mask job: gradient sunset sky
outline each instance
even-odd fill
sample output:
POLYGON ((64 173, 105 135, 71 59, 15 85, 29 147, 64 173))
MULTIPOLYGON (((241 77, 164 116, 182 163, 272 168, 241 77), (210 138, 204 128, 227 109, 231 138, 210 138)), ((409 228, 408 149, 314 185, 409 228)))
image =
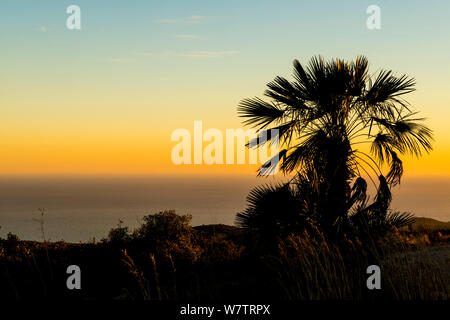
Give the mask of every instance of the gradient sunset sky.
POLYGON ((206 173, 255 172, 253 167, 233 165, 174 166, 171 161, 171 149, 177 143, 170 140, 171 133, 178 128, 193 130, 193 120, 202 120, 204 128, 242 128, 236 109, 240 99, 262 95, 266 84, 279 74, 290 79, 293 58, 306 64, 312 56, 320 54, 328 59, 335 58, 355 59, 359 53, 369 58, 371 73, 387 68, 399 75, 405 73, 417 80, 417 91, 407 97, 413 108, 420 111, 435 134, 434 151, 418 160, 405 160, 405 175, 450 175, 450 79, 450 1, 233 1, 10 1, 0 0, 0 104, 1 108, 0 133, 0 174, 135 173, 206 173), (66 9, 71 3, 81 7, 81 30, 67 30, 66 25, 66 9), (367 8, 371 3, 381 7, 381 30, 370 30, 366 28, 367 8))

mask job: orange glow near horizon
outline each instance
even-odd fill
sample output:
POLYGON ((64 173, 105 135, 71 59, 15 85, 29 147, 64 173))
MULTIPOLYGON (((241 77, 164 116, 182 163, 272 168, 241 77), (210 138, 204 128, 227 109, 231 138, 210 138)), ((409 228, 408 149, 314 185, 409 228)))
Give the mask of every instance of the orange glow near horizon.
MULTIPOLYGON (((111 95, 105 91, 104 84, 98 86, 98 91, 92 89, 94 83, 84 84, 76 99, 71 94, 67 100, 63 93, 69 94, 70 90, 63 83, 56 88, 41 87, 41 91, 32 90, 29 95, 21 95, 17 90, 6 91, 1 98, 7 106, 0 130, 0 146, 2 153, 0 160, 0 174, 225 174, 254 174, 258 165, 174 165, 171 160, 171 150, 178 143, 170 140, 172 132, 179 128, 186 128, 193 136, 193 124, 195 120, 203 120, 203 133, 209 128, 218 128, 225 137, 225 130, 242 128, 242 123, 236 112, 236 107, 240 99, 254 95, 261 96, 268 78, 252 80, 252 84, 238 88, 232 93, 224 94, 219 87, 204 93, 188 91, 192 88, 180 89, 180 96, 171 96, 168 88, 161 87, 158 94, 150 96, 135 90, 115 92, 111 95), (214 96, 224 97, 217 101, 214 96)), ((406 176, 428 175, 437 176, 450 176, 450 169, 447 163, 450 156, 450 135, 447 121, 450 117, 450 111, 446 108, 450 103, 450 93, 441 83, 441 87, 422 86, 407 99, 426 119, 426 123, 434 132, 434 150, 418 159, 402 156, 406 176)), ((30 88, 31 84, 24 83, 24 88, 30 88)))
MULTIPOLYGON (((255 174, 259 165, 239 164, 187 164, 174 165, 171 160, 171 150, 177 143, 170 140, 170 136, 161 141, 150 139, 110 140, 112 139, 70 140, 49 139, 42 138, 29 141, 4 142, 0 143, 4 155, 0 160, 0 174, 161 174, 255 174)), ((450 149, 441 147, 429 154, 425 154, 419 159, 406 156, 402 158, 404 163, 405 175, 410 176, 430 175, 435 176, 450 176, 450 169, 447 161, 450 157, 450 149)))
POLYGON ((178 143, 171 141, 172 131, 183 127, 192 132, 195 119, 203 121, 204 129, 217 128, 225 135, 225 129, 243 128, 236 110, 240 100, 257 96, 263 98, 266 85, 279 75, 292 80, 293 60, 298 59, 305 67, 313 56, 321 55, 326 59, 342 58, 353 62, 358 55, 367 56, 369 63, 369 73, 375 75, 381 70, 391 70, 397 76, 406 75, 417 80, 416 91, 403 96, 434 131, 435 139, 433 152, 418 159, 402 156, 406 176, 449 176, 450 142, 450 102, 448 54, 450 50, 448 38, 450 1, 443 1, 434 7, 415 1, 408 3, 408 11, 403 3, 392 1, 383 5, 382 29, 372 30, 367 29, 365 8, 355 1, 322 3, 317 2, 289 1, 284 4, 269 2, 256 6, 252 3, 198 2, 169 5, 162 2, 142 1, 130 5, 126 2, 105 7, 103 2, 81 1, 86 20, 81 30, 68 30, 64 22, 65 8, 50 1, 21 3, 7 0, 0 11, 3 26, 1 34, 0 85, 0 175, 39 174, 255 174, 258 165, 174 165, 171 160, 171 149, 178 143), (203 18, 192 22, 192 16, 203 18))

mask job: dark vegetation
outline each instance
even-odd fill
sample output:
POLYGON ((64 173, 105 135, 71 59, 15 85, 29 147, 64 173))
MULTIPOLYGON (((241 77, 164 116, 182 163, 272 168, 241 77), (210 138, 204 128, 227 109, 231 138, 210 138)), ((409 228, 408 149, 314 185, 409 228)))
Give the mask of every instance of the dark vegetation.
POLYGON ((400 183, 403 172, 402 154, 418 156, 431 150, 432 132, 416 114, 402 96, 414 91, 415 81, 405 75, 397 77, 390 71, 381 70, 378 74, 369 74, 367 58, 359 56, 353 63, 338 59, 326 62, 322 57, 313 57, 305 69, 298 61, 294 61, 293 82, 279 76, 267 85, 265 95, 269 101, 258 98, 242 100, 237 111, 246 119, 244 123, 257 128, 258 136, 249 143, 249 147, 262 147, 268 143, 279 143, 280 152, 258 170, 260 175, 271 174, 278 166, 283 173, 295 175, 285 185, 259 187, 250 192, 248 209, 237 215, 237 223, 244 228, 261 231, 265 233, 287 233, 302 230, 311 222, 330 236, 341 237, 345 234, 369 233, 374 235, 386 232, 391 224, 397 227, 410 223, 410 216, 406 213, 390 213, 389 208, 392 198, 391 189, 400 183), (377 191, 373 200, 367 195, 367 178, 377 191))
MULTIPOLYGON (((191 227, 189 214, 180 216, 170 210, 147 216, 136 230, 131 230, 119 223, 101 243, 77 244, 20 241, 12 235, 1 241, 0 262, 0 296, 11 298, 62 297, 76 297, 84 299, 131 299, 209 301, 213 300, 264 301, 311 299, 450 299, 450 285, 449 228, 439 224, 418 226, 411 214, 390 211, 391 189, 400 183, 403 172, 402 154, 418 155, 431 150, 432 132, 401 97, 414 90, 414 80, 404 76, 396 77, 389 71, 381 71, 376 75, 369 75, 367 59, 359 56, 354 63, 336 59, 326 63, 322 58, 313 58, 306 69, 294 60, 294 82, 277 76, 264 94, 271 100, 267 102, 259 98, 243 100, 239 107, 239 114, 246 118, 246 124, 255 126, 261 135, 248 145, 258 147, 278 139, 281 147, 277 164, 290 181, 276 185, 266 184, 251 191, 248 197, 248 207, 236 216, 237 227, 218 225, 191 227), (71 264, 79 264, 83 273, 82 291, 68 291, 65 286, 65 268, 71 264), (368 290, 366 286, 366 268, 374 263, 382 269, 382 290, 368 290), (376 193, 372 200, 367 191, 367 179, 375 185, 376 193), (269 134, 267 141, 260 138, 269 129, 279 130, 276 136, 269 134)), ((274 172, 274 161, 264 164, 258 172, 262 175, 274 172)))
POLYGON ((107 238, 98 243, 75 244, 62 242, 46 242, 22 241, 10 234, 0 241, 0 296, 4 299, 37 299, 41 298, 64 299, 132 299, 209 301, 231 299, 269 301, 303 299, 449 299, 450 228, 422 229, 415 224, 410 228, 396 229, 377 239, 344 238, 340 240, 330 240, 319 230, 311 229, 300 234, 291 234, 270 247, 262 247, 242 228, 223 225, 190 226, 190 215, 180 216, 169 210, 156 214, 147 216, 139 228, 131 231, 121 225, 111 230, 107 238), (383 290, 376 292, 367 290, 365 283, 367 276, 365 270, 369 264, 379 264, 383 270, 382 285, 383 290), (82 290, 69 291, 66 287, 66 267, 72 264, 80 265, 82 272, 82 290), (437 255, 431 249, 441 250, 437 255))

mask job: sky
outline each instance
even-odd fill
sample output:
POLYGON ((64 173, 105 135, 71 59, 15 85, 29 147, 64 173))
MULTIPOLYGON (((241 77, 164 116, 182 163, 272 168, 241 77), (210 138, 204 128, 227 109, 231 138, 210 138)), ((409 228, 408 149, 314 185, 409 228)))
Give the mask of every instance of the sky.
POLYGON ((277 75, 290 77, 294 58, 306 64, 312 56, 319 54, 328 59, 335 58, 354 59, 361 53, 369 59, 371 73, 387 68, 399 75, 406 74, 417 79, 417 90, 406 98, 427 120, 435 135, 434 152, 419 159, 405 159, 405 173, 411 176, 450 175, 450 169, 447 162, 450 157, 450 100, 449 61, 450 1, 444 1, 242 1, 80 1, 16 1, 0 0, 0 149, 0 174, 56 174, 187 173, 254 173, 255 167, 244 165, 174 165, 171 160, 171 150, 176 143, 170 140, 172 131, 182 127, 192 131, 194 120, 202 120, 204 128, 242 128, 236 109, 240 99, 262 95, 266 84, 277 75), (66 8, 73 3, 81 8, 81 30, 69 30, 66 26, 66 8), (381 8, 381 30, 370 30, 366 27, 367 7, 374 4, 381 8))

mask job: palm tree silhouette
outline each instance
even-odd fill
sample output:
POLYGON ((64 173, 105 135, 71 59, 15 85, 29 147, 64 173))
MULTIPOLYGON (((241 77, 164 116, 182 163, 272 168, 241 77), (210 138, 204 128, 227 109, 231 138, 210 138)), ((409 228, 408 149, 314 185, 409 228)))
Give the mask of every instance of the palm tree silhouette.
MULTIPOLYGON (((375 75, 368 74, 368 60, 360 55, 353 63, 338 59, 326 62, 321 56, 311 58, 306 70, 298 61, 294 59, 293 82, 278 76, 268 84, 265 94, 271 101, 255 98, 242 100, 238 107, 239 116, 246 118, 243 124, 255 127, 260 135, 249 144, 258 148, 276 138, 268 134, 270 129, 277 129, 280 148, 277 156, 280 161, 269 161, 260 167, 258 174, 266 174, 274 171, 277 165, 286 174, 296 172, 298 177, 308 181, 315 191, 313 204, 309 206, 308 211, 324 228, 331 228, 340 219, 347 219, 351 209, 357 207, 359 213, 370 212, 374 215, 385 216, 391 200, 390 188, 400 183, 403 172, 403 165, 400 155, 410 154, 419 157, 422 153, 432 151, 432 131, 423 124, 423 118, 418 118, 402 96, 415 90, 415 80, 404 75, 397 77, 390 71, 382 70, 375 75), (367 183, 363 175, 369 177, 377 188, 377 194, 373 203, 367 207, 367 183), (269 138, 261 139, 263 131, 269 138), (375 182, 374 176, 378 177, 378 186, 375 182), (387 166, 387 175, 383 174, 387 166)), ((244 225, 245 215, 238 216, 238 224, 244 225)))

